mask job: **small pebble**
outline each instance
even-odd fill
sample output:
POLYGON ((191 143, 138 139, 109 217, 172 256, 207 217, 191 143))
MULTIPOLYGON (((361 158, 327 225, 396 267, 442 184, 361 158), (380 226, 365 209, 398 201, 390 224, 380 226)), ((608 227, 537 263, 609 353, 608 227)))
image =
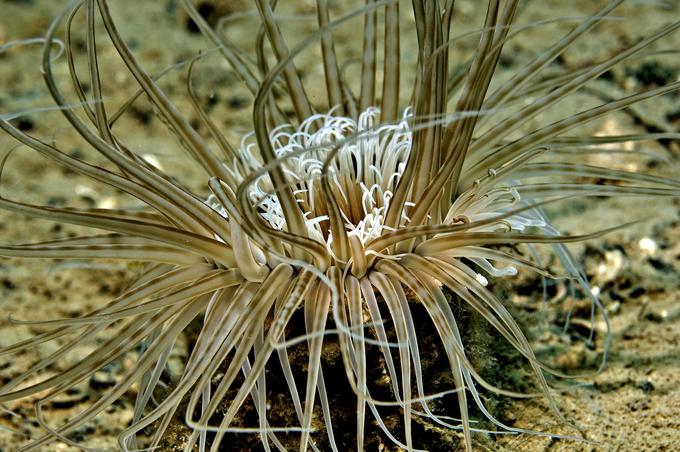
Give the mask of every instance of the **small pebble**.
POLYGON ((645 238, 640 239, 638 243, 639 248, 642 254, 647 255, 653 255, 657 250, 657 246, 656 242, 652 239, 648 237, 643 237, 645 238))
POLYGON ((109 371, 104 369, 99 371, 95 372, 91 378, 89 384, 92 389, 100 390, 105 389, 111 387, 116 384, 116 380, 113 374, 109 371))
POLYGON ((53 399, 51 404, 53 408, 58 409, 66 409, 71 408, 84 401, 87 399, 87 394, 81 388, 77 387, 72 387, 58 395, 53 399))
POLYGON ((660 311, 652 311, 648 312, 645 316, 645 319, 653 322, 660 323, 665 322, 668 318, 668 311, 666 310, 662 310, 660 311))
POLYGON ((645 380, 639 383, 635 386, 640 389, 644 392, 647 393, 651 393, 655 388, 652 382, 648 379, 645 380))

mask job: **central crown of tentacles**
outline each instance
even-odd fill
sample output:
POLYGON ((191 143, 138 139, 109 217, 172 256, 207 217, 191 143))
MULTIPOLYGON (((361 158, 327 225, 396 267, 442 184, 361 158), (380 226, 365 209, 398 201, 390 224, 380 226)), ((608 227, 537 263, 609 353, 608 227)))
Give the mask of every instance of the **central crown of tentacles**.
MULTIPOLYGON (((395 191, 407 165, 413 142, 412 117, 411 110, 407 108, 399 121, 386 124, 375 124, 381 110, 372 107, 361 113, 357 120, 345 116, 335 115, 332 110, 327 114, 314 114, 297 126, 281 125, 270 131, 269 141, 277 157, 277 163, 293 188, 292 192, 302 214, 308 238, 325 246, 329 260, 339 265, 348 263, 334 252, 330 207, 324 194, 324 182, 335 202, 344 227, 344 233, 350 244, 350 260, 355 266, 361 260, 365 269, 366 257, 384 255, 375 245, 386 234, 410 226, 409 210, 415 207, 417 200, 405 200, 400 207, 400 219, 395 226, 388 225, 385 220, 395 191)), ((468 228, 468 232, 489 232, 503 230, 523 231, 528 226, 545 227, 546 223, 540 218, 528 213, 505 216, 508 211, 518 206, 520 198, 516 190, 510 187, 493 188, 482 193, 478 183, 455 198, 441 224, 456 224, 482 221, 480 227, 468 228), (483 222, 501 215, 505 218, 497 222, 483 222)), ((286 220, 282 203, 260 158, 257 144, 251 133, 242 139, 236 158, 225 167, 236 186, 245 182, 247 198, 266 225, 276 231, 286 230, 286 220)), ((497 269, 483 257, 471 259, 492 276, 512 275, 516 273, 513 267, 497 269)), ((208 202, 228 219, 229 213, 212 194, 208 202)), ((255 262, 263 265, 266 260, 261 250, 251 242, 255 262)), ((476 274, 477 280, 486 285, 486 279, 480 274, 476 274)))

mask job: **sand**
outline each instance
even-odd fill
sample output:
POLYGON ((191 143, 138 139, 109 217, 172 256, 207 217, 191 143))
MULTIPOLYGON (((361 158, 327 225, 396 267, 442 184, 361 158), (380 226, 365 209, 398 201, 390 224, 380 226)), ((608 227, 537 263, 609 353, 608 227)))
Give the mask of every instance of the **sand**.
MULTIPOLYGON (((599 374, 571 382, 584 384, 555 396, 564 416, 579 430, 560 423, 548 410, 544 401, 493 400, 496 415, 511 426, 585 439, 577 440, 524 434, 477 437, 478 450, 680 450, 680 199, 591 199, 571 202, 548 208, 556 225, 570 234, 583 233, 638 219, 645 221, 571 249, 599 290, 611 324, 612 344, 606 368, 599 374)), ((134 265, 106 262, 1 259, 0 264, 0 347, 41 332, 38 327, 10 326, 6 316, 22 319, 73 317, 99 307, 122 290, 140 269, 134 265)), ((526 273, 496 283, 496 292, 503 295, 544 358, 569 374, 593 372, 602 357, 605 329, 601 318, 596 319, 594 347, 586 347, 584 337, 590 329, 589 312, 558 283, 551 286, 546 310, 541 306, 541 281, 526 273), (571 303, 577 303, 572 329, 565 333, 559 328, 571 303)), ((52 164, 3 135, 0 139, 2 155, 13 150, 2 178, 2 196, 52 206, 99 207, 135 206, 133 199, 52 164)), ((122 32, 150 73, 190 58, 208 45, 190 26, 178 0, 144 2, 124 0, 112 6, 122 32)), ((680 4, 670 1, 626 6, 616 11, 621 20, 610 20, 568 51, 548 69, 552 73, 577 69, 635 42, 668 21, 680 18, 680 4)), ((678 80, 680 62, 673 53, 651 52, 646 57, 629 60, 529 125, 543 124, 564 114, 634 92, 657 82, 678 80)), ((207 193, 205 178, 197 166, 190 163, 149 107, 140 101, 116 128, 134 151, 153 159, 197 192, 207 193)), ((520 22, 524 23, 558 17, 571 18, 521 34, 509 43, 497 75, 499 81, 519 70, 529 57, 575 24, 573 18, 594 12, 597 2, 552 0, 526 3, 520 22)), ((250 96, 215 54, 197 70, 196 89, 233 144, 250 130, 250 96)), ((30 45, 0 54, 0 114, 52 105, 39 73, 40 45, 30 45)), ((592 123, 579 133, 614 134, 680 130, 679 97, 670 94, 592 123)), ((0 44, 40 36, 63 3, 49 0, 0 0, 0 44)), ((84 408, 132 366, 137 355, 132 352, 54 402, 45 415, 56 426, 84 408)), ((127 393, 93 422, 68 436, 97 451, 117 450, 115 436, 130 420, 135 393, 127 393)), ((35 219, 0 211, 0 243, 4 245, 56 239, 89 232, 84 228, 35 219)), ((650 154, 646 158, 596 157, 598 164, 679 177, 680 144, 676 142, 635 144, 633 150, 650 154)), ((70 153, 107 165, 70 131, 58 112, 31 113, 19 126, 70 153)), ((12 451, 40 431, 34 419, 33 397, 1 405, 16 415, 0 412, 0 451, 12 451)), ((106 77, 106 99, 115 105, 132 92, 133 82, 100 29, 100 68, 106 77)), ((46 344, 34 351, 0 359, 0 381, 5 382, 56 350, 56 344, 46 344)), ((476 353, 490 375, 502 374, 509 353, 495 349, 493 333, 483 330, 476 339, 476 353)), ((185 66, 169 74, 161 83, 181 110, 195 118, 185 94, 185 66)), ((458 434, 422 424, 425 449, 452 450, 460 445, 458 434)), ((313 98, 322 94, 316 52, 301 55, 298 66, 313 98)), ((457 12, 463 23, 453 34, 473 30, 483 13, 476 1, 458 1, 457 12)), ((344 58, 360 56, 361 46, 351 29, 342 30, 338 53, 344 58)), ((251 21, 235 21, 228 34, 239 44, 253 41, 251 21)), ((75 349, 48 371, 54 376, 98 344, 75 349)), ((313 1, 298 1, 284 8, 291 15, 313 15, 313 1)), ((209 17, 240 10, 247 0, 217 4, 209 17)), ((680 33, 676 33, 650 50, 680 50, 680 33)), ((170 365, 180 370, 189 350, 187 343, 179 345, 170 365)), ((475 39, 461 40, 455 55, 463 59, 474 49, 475 39)), ((68 73, 63 56, 55 64, 55 75, 66 88, 68 73)), ((298 16, 292 18, 302 32, 313 30, 314 21, 298 16)), ((76 450, 66 444, 53 444, 42 450, 76 450)), ((376 439, 370 446, 394 451, 393 446, 376 439)), ((414 57, 412 42, 403 42, 405 53, 414 57)), ((181 446, 181 429, 178 425, 174 447, 181 446)), ((84 23, 82 18, 75 21, 75 30, 84 23)))

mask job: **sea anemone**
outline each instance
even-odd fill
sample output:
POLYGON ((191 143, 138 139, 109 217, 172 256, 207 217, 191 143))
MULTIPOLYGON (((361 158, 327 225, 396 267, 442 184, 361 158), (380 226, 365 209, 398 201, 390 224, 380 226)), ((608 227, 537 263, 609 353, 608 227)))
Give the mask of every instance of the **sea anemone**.
POLYGON ((487 395, 545 398, 553 414, 564 423, 546 376, 569 377, 539 360, 509 307, 492 290, 494 280, 526 269, 547 278, 564 278, 591 298, 593 316, 607 317, 579 267, 564 244, 597 237, 621 226, 580 235, 561 235, 542 209, 546 204, 584 196, 679 196, 680 181, 574 161, 554 150, 591 153, 594 144, 678 138, 654 133, 600 137, 567 134, 602 116, 678 89, 680 81, 644 90, 537 126, 528 124, 602 74, 680 28, 680 21, 665 26, 615 55, 570 72, 544 77, 544 70, 568 48, 604 20, 622 1, 609 2, 501 83, 493 81, 505 44, 530 24, 514 27, 519 0, 488 0, 485 21, 474 34, 478 44, 468 61, 451 61, 454 1, 413 1, 411 9, 396 1, 367 1, 364 6, 338 14, 325 0, 316 0, 318 28, 290 47, 274 12, 276 2, 255 0, 261 28, 252 58, 225 37, 221 25, 211 26, 189 0, 181 2, 195 25, 214 47, 187 63, 187 92, 198 121, 176 106, 158 82, 162 74, 150 76, 120 34, 106 0, 77 0, 64 8, 46 32, 41 69, 55 106, 85 143, 108 161, 102 165, 73 156, 57 146, 20 130, 12 120, 31 112, 5 113, 0 119, 0 129, 20 143, 59 165, 128 194, 144 204, 142 209, 64 208, 28 204, 0 196, 0 207, 12 212, 104 230, 107 234, 0 247, 0 254, 12 257, 115 259, 146 263, 140 277, 108 304, 74 318, 10 321, 40 328, 35 336, 0 350, 6 356, 58 342, 56 350, 0 388, 0 403, 36 396, 36 418, 45 435, 30 440, 21 450, 37 449, 57 440, 81 448, 70 435, 134 388, 137 393, 131 423, 117 438, 121 450, 158 447, 179 411, 189 430, 184 450, 226 450, 226 434, 257 434, 265 450, 364 448, 369 417, 392 443, 407 450, 429 447, 418 443, 411 424, 416 418, 461 432, 464 445, 471 451, 475 431, 527 432, 501 422, 488 407, 487 395), (197 194, 134 151, 114 124, 144 97, 187 154, 205 170, 205 192, 197 194), (235 146, 203 107, 192 82, 198 62, 219 52, 253 96, 252 131, 235 146), (475 312, 528 363, 535 389, 525 394, 488 381, 469 357, 459 311, 475 312), (134 366, 90 405, 61 425, 49 425, 44 409, 60 395, 133 350, 140 351, 134 366), (345 379, 355 395, 355 444, 340 446, 334 435, 333 390, 326 382, 322 355, 326 342, 337 336, 345 379), (115 111, 104 98, 106 77, 99 71, 98 19, 137 84, 137 91, 115 111), (422 309, 446 357, 452 386, 433 392, 425 376, 414 309, 422 309), (362 59, 355 81, 336 56, 335 30, 363 18, 362 59), (313 101, 295 63, 298 55, 320 44, 325 98, 313 101), (164 374, 174 347, 197 319, 201 324, 183 368, 166 384, 164 374), (56 34, 66 22, 63 45, 75 98, 68 97, 54 76, 56 34), (535 244, 549 244, 564 272, 555 276, 542 261, 525 253, 535 244), (57 374, 48 371, 76 348, 106 334, 105 341, 57 374), (377 395, 366 355, 378 351, 388 390, 377 395), (84 14, 85 62, 79 66, 71 24, 84 14), (293 419, 274 418, 269 405, 274 397, 293 405, 293 419), (267 376, 275 371, 283 375, 285 393, 273 394, 267 376), (290 350, 305 350, 306 372, 293 369, 290 350), (402 39, 416 39, 418 55, 404 60, 402 39), (383 419, 386 409, 398 409, 402 419, 397 429, 383 419), (256 414, 252 426, 238 417, 247 408, 256 414), (437 401, 453 396, 458 404, 445 410, 437 401), (414 22, 414 37, 401 29, 414 22))

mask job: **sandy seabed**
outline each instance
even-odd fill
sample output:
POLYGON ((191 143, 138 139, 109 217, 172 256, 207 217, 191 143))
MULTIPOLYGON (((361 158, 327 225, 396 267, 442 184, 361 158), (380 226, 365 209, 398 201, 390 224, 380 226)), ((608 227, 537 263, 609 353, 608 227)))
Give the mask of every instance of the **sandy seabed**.
MULTIPOLYGON (((622 450, 680 450, 680 199, 583 199, 548 209, 560 229, 576 235, 642 218, 645 222, 571 248, 600 292, 610 318, 613 341, 606 370, 588 380, 579 380, 587 384, 556 396, 562 411, 582 432, 556 422, 542 401, 498 401, 497 414, 514 426, 565 435, 581 435, 587 442, 525 434, 479 438, 478 450, 622 450)), ((6 315, 22 319, 70 317, 95 309, 121 291, 139 268, 114 262, 63 262, 7 259, 0 260, 0 346, 6 346, 40 331, 36 327, 9 327, 6 315)), ((535 337, 539 356, 548 356, 563 370, 574 373, 596 368, 604 338, 603 321, 597 320, 594 350, 576 338, 590 329, 589 317, 559 282, 551 286, 547 317, 540 319, 541 281, 524 274, 498 283, 497 289, 535 337), (576 303, 573 333, 563 335, 541 330, 543 320, 557 324, 572 303, 576 303)), ((178 1, 126 1, 115 2, 114 12, 124 34, 150 73, 192 56, 207 43, 187 26, 187 19, 178 1)), ((123 207, 132 200, 58 167, 23 148, 16 149, 2 177, 2 196, 53 206, 123 207)), ((672 1, 624 6, 616 11, 621 20, 609 21, 567 51, 554 66, 554 71, 577 69, 639 39, 670 20, 680 20, 680 4, 672 1)), ((121 122, 117 130, 141 154, 153 158, 199 193, 206 191, 204 176, 194 164, 188 166, 176 143, 142 101, 121 122)), ((676 80, 680 71, 677 55, 662 52, 628 61, 560 105, 570 112, 642 89, 657 76, 676 80)), ((0 112, 51 105, 39 73, 40 46, 28 46, 0 55, 0 112)), ((196 85, 233 144, 249 129, 251 100, 233 74, 214 64, 197 76, 196 85)), ((607 117, 588 126, 584 133, 619 134, 652 131, 680 132, 680 96, 669 95, 607 117)), ((65 2, 46 0, 0 0, 0 44, 42 35, 54 14, 65 2)), ((54 402, 46 415, 56 425, 76 414, 135 362, 132 355, 104 369, 54 402)), ((0 244, 14 244, 62 238, 86 232, 85 228, 31 219, 0 211, 0 244)), ((115 435, 130 421, 134 394, 127 394, 94 421, 69 436, 95 450, 116 450, 115 435)), ((518 70, 535 51, 574 25, 566 21, 523 33, 509 43, 498 72, 499 80, 518 70)), ((646 170, 676 178, 680 172, 680 143, 667 141, 663 145, 639 143, 628 149, 650 154, 642 159, 611 158, 607 165, 646 170)), ((39 432, 31 398, 3 405, 18 416, 0 411, 0 452, 11 451, 39 432)), ((57 112, 33 113, 19 125, 33 134, 56 141, 63 150, 103 163, 65 125, 57 112)), ((605 2, 553 0, 527 3, 520 22, 586 15, 605 2)), ((131 79, 108 42, 101 37, 100 61, 111 99, 131 93, 131 79)), ((47 344, 35 352, 0 358, 0 381, 4 382, 57 349, 55 344, 47 344)), ((481 23, 480 1, 459 1, 456 12, 465 19, 461 33, 481 23)), ((185 76, 175 74, 162 83, 183 111, 191 111, 185 95, 185 76)), ((425 426, 429 436, 439 437, 432 450, 452 450, 459 446, 458 434, 425 426)), ((320 80, 311 55, 302 55, 299 65, 304 80, 314 95, 313 80, 320 80)), ((343 57, 358 56, 361 46, 348 31, 338 51, 343 57)), ((675 33, 652 50, 680 50, 680 33, 675 33)), ((251 42, 251 29, 236 22, 232 32, 237 41, 251 42)), ((296 14, 314 14, 313 2, 297 0, 289 10, 296 14)), ((248 2, 241 0, 217 3, 216 12, 230 13, 248 2)), ((179 370, 188 353, 186 343, 170 361, 179 370)), ((65 83, 69 74, 63 60, 54 64, 57 77, 65 83)), ((458 51, 462 58, 474 50, 475 40, 463 40, 458 51)), ((7 136, 0 136, 2 156, 15 145, 7 136)), ((74 359, 95 348, 96 344, 74 350, 67 358, 74 359)), ((70 446, 53 444, 43 450, 71 450, 70 446)), ((301 21, 300 28, 311 31, 314 21, 301 21)), ((414 43, 402 41, 406 55, 414 43)), ((494 340, 487 340, 487 350, 492 350, 494 340)), ((59 365, 48 370, 57 374, 59 365)))

